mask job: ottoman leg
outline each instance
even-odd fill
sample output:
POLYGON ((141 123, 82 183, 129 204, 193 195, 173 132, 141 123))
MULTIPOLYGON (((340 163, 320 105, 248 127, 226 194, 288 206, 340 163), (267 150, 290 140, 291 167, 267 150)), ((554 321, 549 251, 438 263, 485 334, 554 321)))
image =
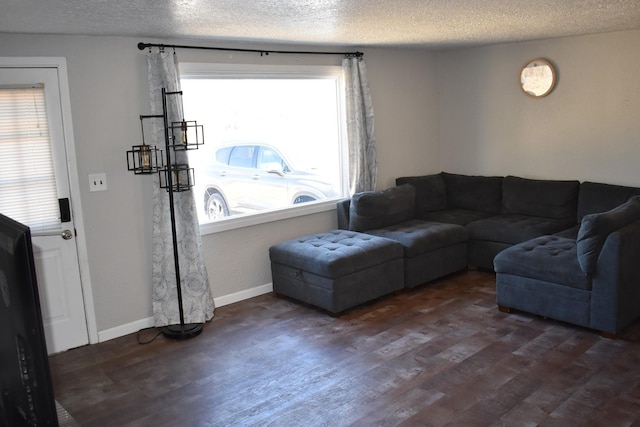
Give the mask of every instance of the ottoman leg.
POLYGON ((511 308, 506 306, 498 305, 498 308, 500 312, 507 313, 511 313, 511 308))

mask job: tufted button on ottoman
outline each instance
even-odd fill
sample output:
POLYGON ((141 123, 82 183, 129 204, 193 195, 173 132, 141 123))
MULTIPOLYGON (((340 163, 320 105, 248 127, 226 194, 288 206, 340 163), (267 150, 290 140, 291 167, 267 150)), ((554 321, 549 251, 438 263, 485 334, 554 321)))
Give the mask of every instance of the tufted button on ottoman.
POLYGON ((338 313, 403 288, 403 249, 400 244, 391 240, 362 233, 344 230, 334 230, 328 232, 305 236, 276 244, 269 249, 274 292, 321 308, 333 313, 338 313))

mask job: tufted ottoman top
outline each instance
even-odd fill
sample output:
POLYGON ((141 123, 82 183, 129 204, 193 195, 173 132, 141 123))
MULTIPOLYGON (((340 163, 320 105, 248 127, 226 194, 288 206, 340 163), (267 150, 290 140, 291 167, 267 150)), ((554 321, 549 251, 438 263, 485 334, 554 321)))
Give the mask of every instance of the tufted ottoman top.
POLYGON ((403 254, 403 249, 401 245, 391 240, 362 233, 345 230, 334 230, 328 232, 305 236, 276 244, 269 249, 270 259, 274 262, 330 278, 337 278, 372 267, 393 259, 402 258, 403 254))
POLYGON ((494 260, 494 268, 496 273, 509 274, 587 290, 591 289, 591 278, 583 273, 578 262, 576 244, 575 240, 557 236, 545 235, 513 246, 499 253, 494 260))

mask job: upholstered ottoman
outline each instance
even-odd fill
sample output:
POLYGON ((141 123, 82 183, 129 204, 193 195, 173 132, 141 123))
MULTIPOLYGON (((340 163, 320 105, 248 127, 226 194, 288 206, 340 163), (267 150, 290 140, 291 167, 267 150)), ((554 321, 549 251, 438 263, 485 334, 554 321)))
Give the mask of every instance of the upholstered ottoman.
POLYGON ((338 313, 363 303, 368 302, 392 292, 403 288, 403 249, 401 245, 391 240, 348 230, 334 230, 329 232, 310 235, 276 244, 269 249, 274 292, 318 307, 333 313, 338 313))

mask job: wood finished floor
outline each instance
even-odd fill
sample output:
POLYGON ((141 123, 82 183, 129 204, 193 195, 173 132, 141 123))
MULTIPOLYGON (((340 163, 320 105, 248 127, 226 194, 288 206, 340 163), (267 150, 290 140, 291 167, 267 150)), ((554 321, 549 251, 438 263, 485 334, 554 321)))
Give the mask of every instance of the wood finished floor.
POLYGON ((216 309, 214 320, 207 324, 199 337, 179 343, 162 337, 147 345, 137 345, 136 334, 54 355, 50 359, 56 399, 82 426, 406 426, 441 425, 464 426, 488 425, 521 426, 531 425, 556 426, 592 425, 613 426, 640 425, 640 322, 630 326, 619 340, 604 339, 596 332, 520 313, 500 313, 495 303, 495 277, 489 272, 469 271, 356 308, 335 319, 313 308, 269 294, 216 309))

